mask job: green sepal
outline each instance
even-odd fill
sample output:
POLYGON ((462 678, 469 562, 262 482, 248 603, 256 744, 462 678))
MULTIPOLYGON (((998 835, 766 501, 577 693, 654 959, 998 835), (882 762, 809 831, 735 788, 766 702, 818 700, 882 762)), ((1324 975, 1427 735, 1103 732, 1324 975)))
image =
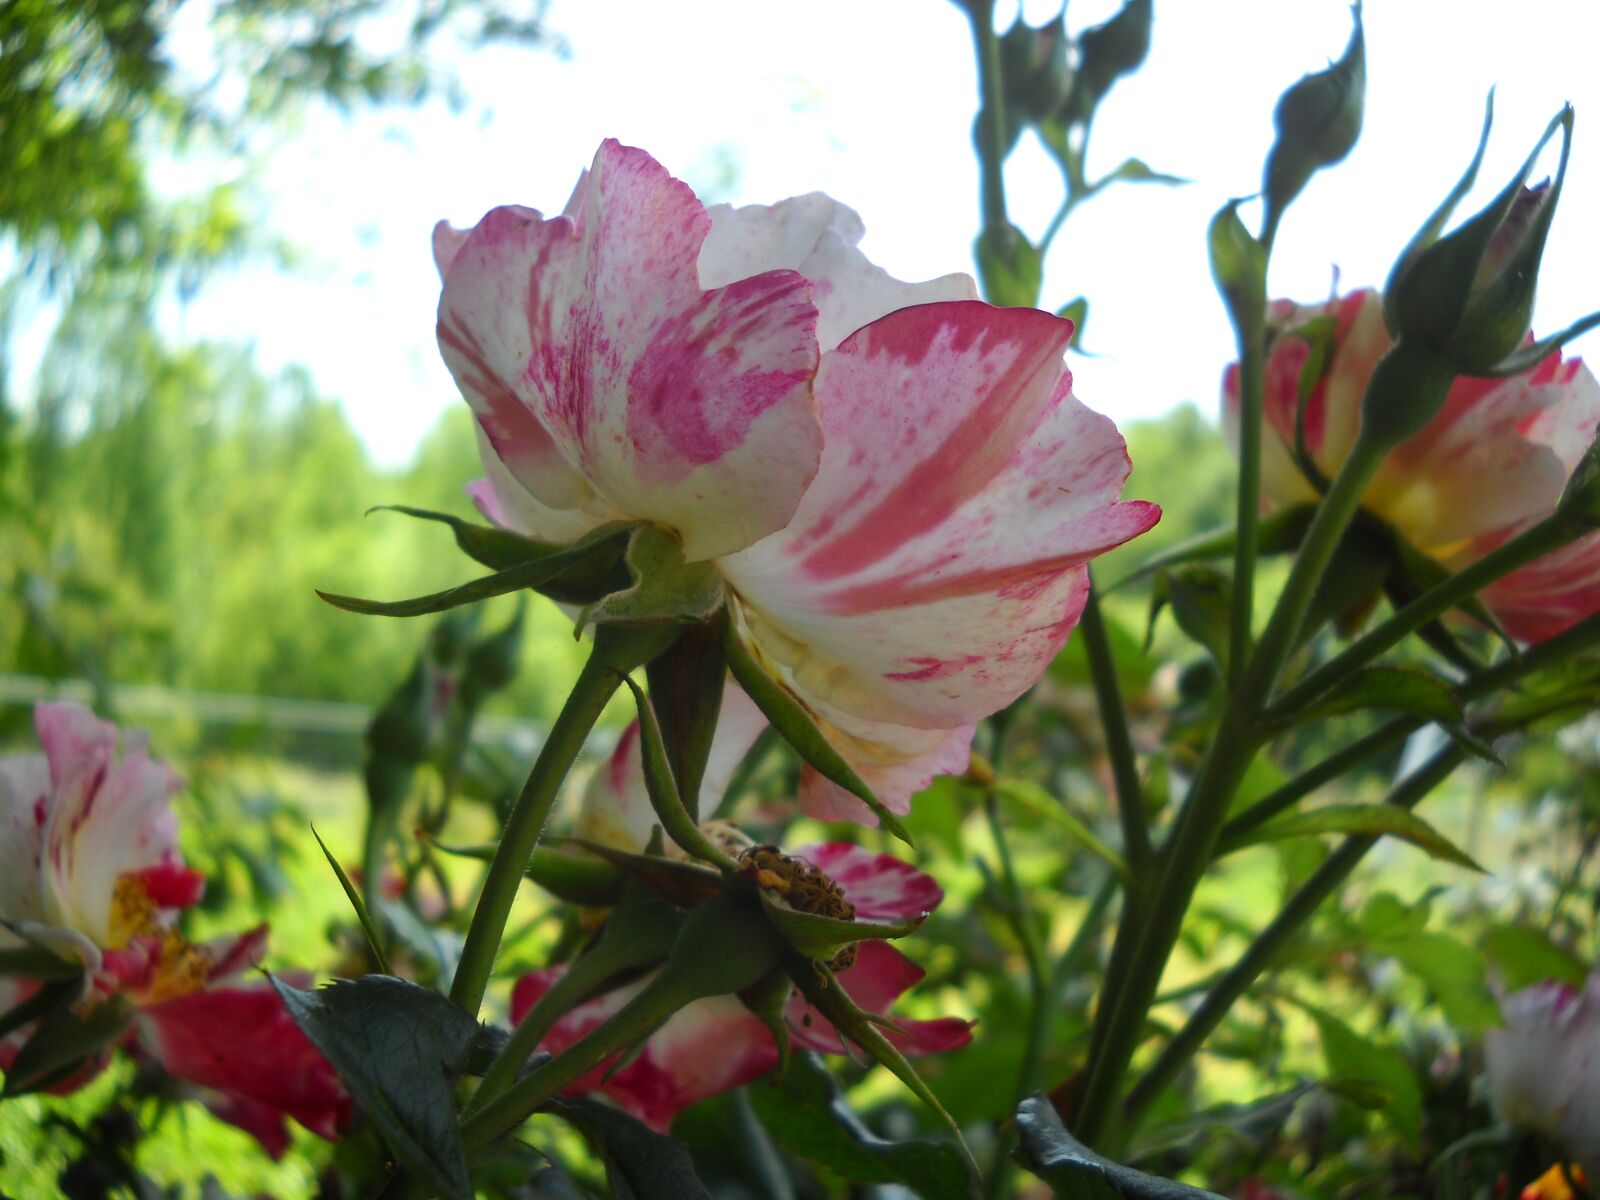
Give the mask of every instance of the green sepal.
MULTIPOLYGON (((608 907, 617 902, 627 878, 625 873, 609 863, 540 845, 534 851, 524 871, 525 876, 558 899, 585 906, 608 907)), ((486 862, 493 860, 495 844, 457 846, 431 840, 431 848, 443 854, 486 862)))
POLYGON ((501 570, 560 552, 564 547, 531 539, 500 527, 475 524, 452 514, 405 505, 377 505, 368 510, 368 515, 374 512, 397 512, 414 518, 446 524, 452 529, 459 548, 475 561, 494 570, 501 570))
POLYGON ((1081 354, 1089 355, 1082 345, 1082 338, 1089 308, 1087 297, 1079 296, 1058 308, 1055 315, 1061 318, 1072 322, 1073 328, 1068 345, 1069 349, 1081 354))
POLYGON ((443 591, 406 600, 389 602, 363 599, 319 590, 318 595, 332 606, 357 614, 408 617, 437 613, 525 589, 539 591, 561 601, 578 600, 566 584, 575 578, 587 582, 597 575, 607 574, 621 552, 633 526, 614 522, 598 528, 563 550, 500 570, 493 574, 443 591))
POLYGON ((700 791, 715 734, 728 673, 721 631, 712 623, 688 627, 668 650, 650 661, 645 668, 652 704, 658 720, 673 778, 677 781, 680 799, 691 820, 702 820, 699 810, 700 791))
POLYGON ((1023 1101, 1015 1116, 1020 1139, 1017 1157, 1024 1166, 1050 1184, 1058 1200, 1224 1200, 1217 1194, 1146 1174, 1107 1160, 1082 1145, 1066 1130, 1048 1098, 1040 1093, 1023 1101))
POLYGON ((908 845, 913 845, 909 832, 897 816, 889 811, 826 738, 804 706, 760 665, 739 638, 732 619, 725 616, 725 650, 730 672, 752 700, 800 757, 826 778, 842 787, 863 801, 889 832, 908 845))
POLYGON ((79 976, 46 982, 39 990, 0 1014, 0 1038, 6 1037, 19 1029, 61 1007, 70 1005, 83 995, 87 981, 80 970, 79 976))
POLYGON ((653 854, 637 854, 583 839, 567 838, 567 842, 587 850, 648 886, 658 895, 681 908, 696 908, 723 891, 722 875, 718 871, 702 866, 653 854))
POLYGON ((132 1021, 133 1010, 121 997, 111 996, 100 1001, 84 1015, 79 1015, 63 995, 42 1018, 18 1050, 7 1071, 0 1097, 6 1098, 47 1089, 71 1074, 79 1065, 103 1051, 108 1051, 132 1021))
POLYGON ((1360 3, 1353 6, 1353 31, 1343 55, 1326 70, 1309 74, 1283 93, 1273 114, 1277 137, 1266 163, 1263 190, 1266 206, 1265 229, 1276 230, 1283 213, 1318 169, 1335 164, 1345 158, 1354 146, 1362 126, 1366 69, 1360 3))
POLYGON ((713 617, 725 601, 726 591, 720 574, 710 562, 685 563, 682 544, 677 536, 653 525, 634 526, 622 559, 631 581, 622 587, 612 590, 584 609, 577 622, 579 631, 591 624, 642 624, 666 621, 687 622, 705 621, 713 617))
POLYGON ((735 861, 710 841, 684 807, 668 758, 654 706, 630 676, 623 676, 623 681, 634 698, 639 718, 641 755, 646 788, 662 829, 686 852, 726 870, 735 869, 735 861))
POLYGON ((831 970, 824 964, 791 951, 787 954, 785 964, 791 978, 810 1004, 846 1038, 887 1069, 938 1116, 951 1131, 962 1154, 971 1179, 981 1180, 981 1174, 957 1124, 903 1054, 884 1036, 879 1027, 886 1019, 865 1012, 848 996, 831 970))
POLYGON ((38 944, 0 949, 0 977, 19 976, 41 981, 76 980, 84 974, 84 965, 64 959, 38 944))
POLYGON ((1385 290, 1385 318, 1397 340, 1414 340, 1445 356, 1459 372, 1491 371, 1521 347, 1528 332, 1540 260, 1563 184, 1570 148, 1572 109, 1566 106, 1552 121, 1515 176, 1485 208, 1445 238, 1438 235, 1475 176, 1487 141, 1492 115, 1492 94, 1479 149, 1463 180, 1414 239, 1393 270, 1385 290), (1524 185, 1545 145, 1560 130, 1563 140, 1556 180, 1545 191, 1525 192, 1524 185))
POLYGON ((759 895, 768 919, 789 944, 809 958, 825 961, 831 960, 845 948, 862 940, 900 939, 914 932, 925 922, 927 914, 897 922, 857 921, 804 912, 794 908, 765 888, 759 888, 759 895))

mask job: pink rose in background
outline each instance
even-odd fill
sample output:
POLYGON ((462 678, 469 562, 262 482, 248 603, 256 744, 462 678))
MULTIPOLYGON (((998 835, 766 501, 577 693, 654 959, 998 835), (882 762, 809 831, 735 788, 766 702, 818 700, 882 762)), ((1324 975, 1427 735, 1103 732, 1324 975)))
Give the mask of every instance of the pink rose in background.
MULTIPOLYGON (((0 927, 0 947, 38 943, 85 968, 84 1009, 118 996, 135 1010, 122 1044, 135 1056, 157 1062, 175 1078, 197 1085, 213 1112, 255 1134, 275 1157, 289 1144, 283 1118, 288 1115, 328 1138, 350 1117, 350 1102, 331 1068, 294 1025, 268 982, 235 982, 235 977, 257 964, 265 948, 266 928, 201 944, 188 942, 176 929, 176 913, 200 900, 205 879, 182 862, 171 801, 182 781, 132 740, 119 761, 116 728, 75 704, 38 704, 34 714, 43 753, 0 757, 0 862, 0 915, 22 938, 0 927)), ((40 982, 15 976, 0 978, 0 1011, 7 1011, 38 991, 40 982)), ((32 1028, 27 1025, 0 1041, 0 1069, 9 1070, 32 1028)), ((103 1058, 55 1088, 67 1092, 85 1082, 105 1063, 103 1058)))
POLYGON ((1581 990, 1553 981, 1528 987, 1499 999, 1505 1027, 1487 1033, 1484 1047, 1490 1094, 1498 1115, 1518 1128, 1538 1132, 1558 1140, 1565 1152, 1581 1161, 1590 1171, 1600 1170, 1600 973, 1593 972, 1581 990))
MULTIPOLYGON (((1062 358, 1071 324, 1038 311, 985 306, 964 274, 913 285, 892 279, 856 249, 863 228, 853 211, 818 193, 763 207, 708 209, 646 153, 606 141, 560 217, 518 207, 494 209, 469 233, 439 227, 434 249, 444 283, 438 322, 442 354, 476 414, 486 476, 473 495, 490 520, 541 539, 566 542, 609 520, 648 520, 676 532, 690 561, 713 560, 729 586, 737 630, 759 662, 807 707, 831 741, 891 810, 902 813, 932 775, 965 769, 973 726, 1032 686, 1075 625, 1087 595, 1086 561, 1148 529, 1160 515, 1153 504, 1118 501, 1130 464, 1116 427, 1075 400, 1062 358)), ((808 770, 800 799, 813 814, 872 820, 860 801, 808 770)))
MULTIPOLYGON (((1388 456, 1364 495, 1364 506, 1399 531, 1412 545, 1457 571, 1553 511, 1567 480, 1594 437, 1600 418, 1600 386, 1580 360, 1551 355, 1530 372, 1507 379, 1458 377, 1436 418, 1388 456)), ((1317 499, 1318 493, 1294 459, 1295 433, 1301 375, 1313 352, 1309 340, 1290 331, 1318 319, 1332 321, 1332 349, 1305 401, 1305 448, 1321 476, 1332 479, 1348 454, 1359 427, 1361 402, 1372 370, 1392 344, 1383 321, 1381 297, 1366 289, 1318 307, 1276 302, 1271 309, 1263 410, 1262 485, 1264 505, 1274 508, 1317 499)), ((1507 575, 1480 596, 1513 637, 1532 642, 1551 636, 1600 608, 1600 535, 1592 535, 1507 575)), ((1224 379, 1224 424, 1237 445, 1238 373, 1234 365, 1224 379)))
MULTIPOLYGON (((602 1093, 656 1130, 665 1132, 681 1109, 762 1076, 778 1064, 778 1050, 767 1027, 733 995, 694 1001, 667 1020, 617 1069, 614 1059, 575 1081, 567 1094, 602 1093)), ((838 883, 861 920, 896 921, 925 915, 942 900, 942 891, 931 877, 900 860, 839 842, 801 848, 795 853, 838 883)), ((900 952, 881 940, 858 942, 854 962, 836 976, 840 986, 865 1012, 884 1013, 925 974, 900 952)), ((648 983, 648 975, 574 1008, 560 1019, 541 1043, 541 1049, 557 1054, 612 1016, 648 983)), ((905 1055, 920 1056, 959 1048, 971 1041, 971 1024, 956 1018, 921 1020, 897 1018, 883 1032, 905 1055)), ((797 993, 787 1002, 786 1019, 795 1046, 831 1053, 851 1053, 839 1032, 797 993)), ((558 966, 524 975, 516 984, 512 999, 512 1021, 520 1022, 566 968, 558 966)))

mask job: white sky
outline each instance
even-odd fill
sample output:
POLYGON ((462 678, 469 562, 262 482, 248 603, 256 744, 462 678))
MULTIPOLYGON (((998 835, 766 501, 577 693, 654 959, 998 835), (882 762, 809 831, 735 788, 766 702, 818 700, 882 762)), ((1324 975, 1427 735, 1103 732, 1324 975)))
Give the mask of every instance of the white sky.
MULTIPOLYGON (((436 286, 428 233, 439 216, 466 225, 500 202, 557 210, 604 136, 641 146, 713 199, 761 203, 820 188, 858 209, 867 223, 867 254, 905 279, 971 268, 970 245, 977 226, 977 176, 969 138, 977 91, 965 18, 949 0, 698 0, 694 3, 553 1, 548 22, 572 47, 569 62, 527 50, 483 51, 462 71, 475 107, 455 116, 440 105, 349 119, 320 113, 272 160, 273 227, 309 252, 313 268, 295 277, 255 268, 212 283, 182 316, 184 333, 254 341, 265 366, 306 363, 323 391, 340 398, 360 434, 381 462, 403 462, 446 405, 461 403, 434 347, 436 286)), ((1043 304, 1053 308, 1081 293, 1091 302, 1084 343, 1101 357, 1073 359, 1079 396, 1119 420, 1158 414, 1187 399, 1210 411, 1232 340, 1206 266, 1204 227, 1223 200, 1257 190, 1279 91, 1344 48, 1349 9, 1339 0, 1157 0, 1154 45, 1143 72, 1119 85, 1102 107, 1091 151, 1091 178, 1131 156, 1195 182, 1181 189, 1119 185, 1076 212, 1048 258, 1043 304)), ((1502 184, 1564 100, 1578 107, 1576 147, 1544 271, 1536 328, 1549 331, 1600 305, 1600 246, 1592 220, 1600 204, 1600 1, 1575 0, 1367 0, 1367 125, 1349 161, 1315 179, 1285 220, 1272 269, 1273 294, 1311 300, 1327 294, 1335 264, 1344 287, 1382 283, 1394 256, 1467 164, 1489 86, 1499 84, 1495 132, 1477 200, 1502 184)), ((1007 168, 1014 220, 1037 235, 1060 202, 1055 165, 1030 141, 1007 168)), ((1072 0, 1074 27, 1105 18, 1116 0, 1072 0)), ((1035 24, 1057 9, 1027 3, 1035 24)))

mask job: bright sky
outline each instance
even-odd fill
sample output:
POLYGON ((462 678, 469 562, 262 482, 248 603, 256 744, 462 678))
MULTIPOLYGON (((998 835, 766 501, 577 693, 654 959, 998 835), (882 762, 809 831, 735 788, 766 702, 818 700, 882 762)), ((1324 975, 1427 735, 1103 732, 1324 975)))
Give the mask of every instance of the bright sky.
MULTIPOLYGON (((469 225, 491 206, 512 201, 556 212, 604 136, 642 146, 713 201, 768 202, 820 188, 862 212, 868 255, 904 279, 971 269, 978 178, 969 140, 977 90, 965 17, 949 0, 812 0, 796 3, 553 0, 548 22, 572 47, 569 61, 527 50, 482 52, 462 71, 475 106, 456 116, 440 105, 349 120, 321 113, 272 162, 273 226, 309 253, 314 269, 297 277, 253 269, 212 284, 182 317, 186 334, 253 340, 264 364, 306 363, 323 391, 338 397, 380 461, 402 462, 457 393, 439 360, 432 333, 438 288, 429 253, 429 230, 438 217, 469 225)), ((1232 339, 1209 279, 1203 231, 1222 201, 1257 190, 1279 91, 1343 50, 1350 22, 1341 0, 1157 0, 1153 49, 1142 73, 1118 85, 1102 108, 1091 151, 1091 178, 1131 156, 1195 182, 1181 189, 1119 185, 1075 213, 1048 259, 1043 304, 1089 297, 1084 345, 1099 356, 1073 359, 1079 396, 1119 420, 1158 414, 1187 399, 1210 412, 1232 339)), ((1369 69, 1366 129, 1349 161, 1314 180, 1284 223, 1272 269, 1272 292, 1308 301, 1327 295, 1336 266, 1343 287, 1382 283, 1395 255, 1469 161, 1489 86, 1498 84, 1497 122, 1478 200, 1500 186, 1565 100, 1578 107, 1576 147, 1546 263, 1535 328, 1553 330, 1600 306, 1600 244, 1591 218, 1600 208, 1600 3, 1584 0, 1369 0, 1366 11, 1369 69)), ((1007 165, 1014 220, 1037 235, 1061 198, 1054 164, 1029 141, 1007 165)), ((1116 0, 1072 0, 1073 27, 1104 19, 1116 0)), ((1035 24, 1060 8, 1027 3, 1035 24)))

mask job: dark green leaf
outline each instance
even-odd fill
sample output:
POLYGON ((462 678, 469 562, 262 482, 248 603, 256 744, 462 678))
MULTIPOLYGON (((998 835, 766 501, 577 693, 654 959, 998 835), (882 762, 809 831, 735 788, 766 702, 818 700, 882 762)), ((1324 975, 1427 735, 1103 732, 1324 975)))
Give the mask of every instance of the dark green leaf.
POLYGON ((612 1200, 710 1200, 709 1193, 696 1174, 687 1149, 670 1137, 656 1133, 635 1118, 610 1105, 591 1100, 558 1098, 547 1102, 547 1108, 582 1132, 603 1160, 612 1200))
POLYGON ((1225 670, 1227 663, 1232 586, 1230 578, 1219 570, 1208 566, 1195 564, 1165 570, 1158 576, 1152 593, 1151 618, 1152 627, 1162 607, 1169 604, 1180 628, 1192 639, 1206 648, 1225 670))
POLYGON ((333 1066, 361 1108, 408 1171, 451 1200, 473 1200, 456 1114, 455 1090, 467 1052, 481 1033, 477 1020, 439 994, 398 978, 369 975, 353 981, 337 982, 314 991, 302 991, 272 980, 293 1019, 333 1066))
POLYGON ((1293 723, 1325 719, 1365 709, 1378 709, 1399 712, 1441 723, 1458 722, 1462 716, 1462 705, 1454 689, 1447 681, 1420 667, 1381 665, 1358 670, 1336 684, 1323 698, 1292 716, 1293 723))
POLYGON ((1215 1194, 1139 1172, 1104 1159, 1076 1141, 1066 1129, 1046 1096, 1037 1094, 1023 1101, 1017 1112, 1017 1124, 1021 1139, 1018 1155, 1023 1164, 1050 1184, 1058 1200, 1223 1200, 1215 1194))
POLYGON ((797 1055, 781 1079, 768 1079, 749 1086, 748 1095, 759 1118, 778 1143, 792 1154, 820 1164, 857 1183, 901 1183, 925 1200, 967 1200, 978 1195, 969 1182, 963 1157, 953 1145, 927 1140, 896 1142, 879 1137, 847 1105, 836 1082, 814 1053, 797 1055))

